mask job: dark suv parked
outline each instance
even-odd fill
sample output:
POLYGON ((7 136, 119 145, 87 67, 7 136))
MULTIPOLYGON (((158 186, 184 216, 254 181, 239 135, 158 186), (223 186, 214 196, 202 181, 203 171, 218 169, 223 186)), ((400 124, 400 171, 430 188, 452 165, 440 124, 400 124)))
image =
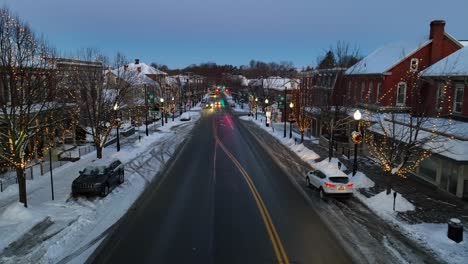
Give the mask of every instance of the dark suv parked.
POLYGON ((74 180, 72 184, 72 195, 75 196, 80 194, 87 195, 100 195, 103 197, 107 196, 110 191, 118 185, 124 183, 124 168, 122 163, 118 160, 114 160, 107 165, 95 165, 86 167, 83 171, 80 171, 79 177, 74 180))

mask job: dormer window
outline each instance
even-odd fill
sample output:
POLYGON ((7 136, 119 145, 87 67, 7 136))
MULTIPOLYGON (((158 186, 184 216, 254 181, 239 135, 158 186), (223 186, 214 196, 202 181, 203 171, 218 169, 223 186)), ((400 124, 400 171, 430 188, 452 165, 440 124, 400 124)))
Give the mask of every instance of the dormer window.
POLYGON ((418 68, 419 60, 416 58, 412 58, 410 64, 410 71, 415 72, 419 69, 418 68))

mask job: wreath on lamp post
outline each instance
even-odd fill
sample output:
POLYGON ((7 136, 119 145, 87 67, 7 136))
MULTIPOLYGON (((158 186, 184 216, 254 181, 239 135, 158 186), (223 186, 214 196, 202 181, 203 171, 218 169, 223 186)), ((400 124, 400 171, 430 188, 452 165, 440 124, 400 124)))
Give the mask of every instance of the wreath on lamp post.
POLYGON ((363 140, 362 134, 358 131, 353 131, 351 135, 351 138, 354 144, 358 144, 362 143, 362 138, 363 140))

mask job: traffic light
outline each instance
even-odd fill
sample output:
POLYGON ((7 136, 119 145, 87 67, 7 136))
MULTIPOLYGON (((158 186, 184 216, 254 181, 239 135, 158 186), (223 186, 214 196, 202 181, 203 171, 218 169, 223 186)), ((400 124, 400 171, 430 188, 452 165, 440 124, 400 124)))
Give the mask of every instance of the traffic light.
POLYGON ((216 94, 220 93, 219 92, 219 88, 218 88, 215 90, 216 94))
POLYGON ((227 88, 225 88, 225 92, 228 93, 229 93, 229 89, 227 88))

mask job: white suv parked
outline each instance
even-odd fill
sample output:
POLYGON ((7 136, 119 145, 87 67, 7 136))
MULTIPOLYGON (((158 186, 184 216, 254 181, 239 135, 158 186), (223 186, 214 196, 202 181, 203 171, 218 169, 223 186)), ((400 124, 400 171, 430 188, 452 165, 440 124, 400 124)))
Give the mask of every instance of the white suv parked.
POLYGON ((349 176, 340 171, 334 171, 332 175, 330 175, 330 172, 326 173, 328 171, 322 171, 318 169, 306 173, 306 182, 309 187, 314 187, 318 189, 320 193, 320 198, 324 198, 326 194, 343 195, 352 195, 354 188, 353 184, 350 180, 349 176))

